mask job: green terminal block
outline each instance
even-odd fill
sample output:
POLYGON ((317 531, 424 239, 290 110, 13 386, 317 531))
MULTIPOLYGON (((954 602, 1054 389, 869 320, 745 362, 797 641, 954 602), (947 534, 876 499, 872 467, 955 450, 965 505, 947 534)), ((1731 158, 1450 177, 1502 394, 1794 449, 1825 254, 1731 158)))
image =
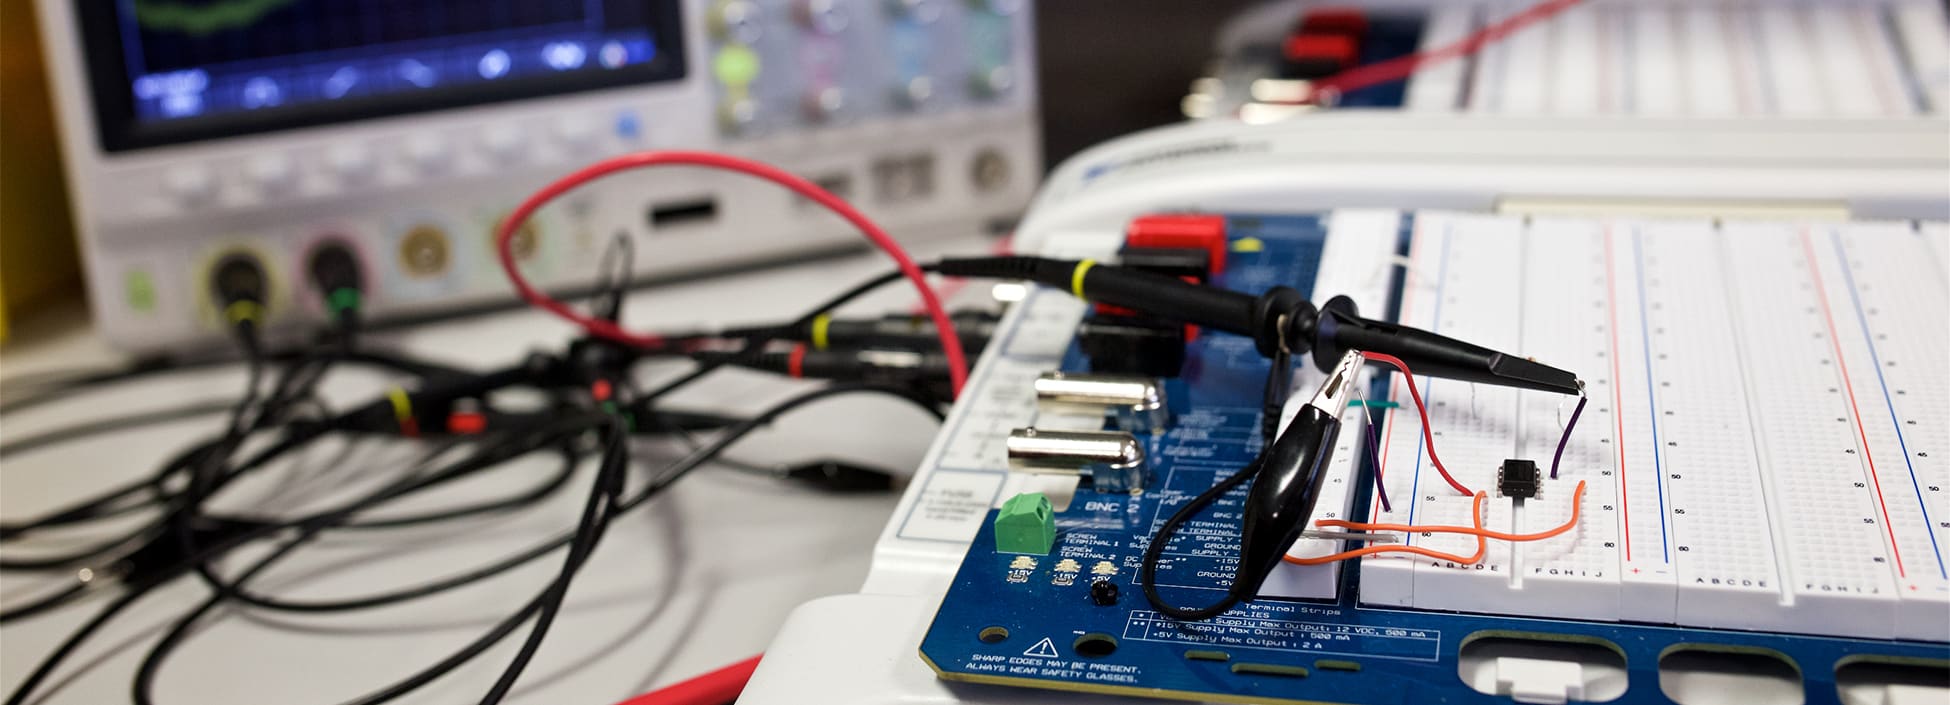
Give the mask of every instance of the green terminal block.
POLYGON ((1055 530, 1052 505, 1048 497, 1041 493, 1024 493, 1013 496, 1003 504, 994 521, 994 538, 998 552, 1046 555, 1051 552, 1055 539, 1055 530))

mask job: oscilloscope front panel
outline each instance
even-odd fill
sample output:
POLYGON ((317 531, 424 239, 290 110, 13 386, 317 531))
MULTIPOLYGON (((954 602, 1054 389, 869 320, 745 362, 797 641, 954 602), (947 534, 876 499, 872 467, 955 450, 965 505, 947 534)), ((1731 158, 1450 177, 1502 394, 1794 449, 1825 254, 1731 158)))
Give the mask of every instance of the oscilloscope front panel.
MULTIPOLYGON (((567 3, 421 1, 398 3, 303 0, 147 0, 81 4, 44 0, 38 3, 72 199, 98 327, 114 344, 137 349, 164 348, 214 336, 203 283, 210 261, 236 253, 259 258, 273 277, 272 322, 316 320, 302 265, 309 251, 330 240, 351 244, 368 269, 368 307, 377 319, 414 318, 511 298, 490 253, 489 231, 528 192, 598 158, 643 149, 709 149, 776 163, 854 201, 891 230, 909 237, 981 230, 1021 212, 1041 167, 1035 129, 1035 76, 1030 12, 1022 2, 710 0, 595 0, 567 3)), ((842 222, 766 184, 717 174, 659 172, 610 178, 540 213, 517 238, 516 255, 538 283, 567 289, 592 281, 600 253, 617 234, 637 239, 639 282, 853 247, 858 242, 842 222)))

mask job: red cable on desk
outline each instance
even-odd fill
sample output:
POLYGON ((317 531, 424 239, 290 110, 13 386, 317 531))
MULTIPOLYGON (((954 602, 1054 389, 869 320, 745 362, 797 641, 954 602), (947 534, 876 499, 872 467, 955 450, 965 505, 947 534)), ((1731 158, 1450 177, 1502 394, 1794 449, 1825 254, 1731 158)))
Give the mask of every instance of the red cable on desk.
POLYGON ((725 705, 736 700, 753 674, 762 656, 755 656, 748 659, 679 683, 625 700, 616 705, 725 705))
POLYGON ((847 202, 806 179, 763 163, 717 153, 692 151, 649 151, 623 155, 596 162, 546 186, 526 198, 495 230, 495 244, 500 264, 516 291, 530 304, 573 323, 594 336, 637 347, 655 347, 663 342, 660 336, 631 333, 614 323, 582 314, 533 287, 520 272, 515 260, 512 245, 514 235, 535 211, 565 193, 604 176, 620 171, 666 165, 685 165, 737 172, 772 182, 825 207, 858 229, 867 239, 893 259, 903 275, 914 285, 931 320, 935 324, 954 390, 959 394, 965 382, 968 370, 967 359, 950 317, 928 284, 922 271, 892 236, 847 202))

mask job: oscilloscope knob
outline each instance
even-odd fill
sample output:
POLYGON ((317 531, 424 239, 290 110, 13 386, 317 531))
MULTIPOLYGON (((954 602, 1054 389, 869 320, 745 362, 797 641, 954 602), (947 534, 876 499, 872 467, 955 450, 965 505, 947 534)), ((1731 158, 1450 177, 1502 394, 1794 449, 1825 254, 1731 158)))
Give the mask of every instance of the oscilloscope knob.
POLYGON ((754 44, 761 38, 763 31, 761 11, 757 4, 748 0, 721 0, 712 6, 709 14, 708 23, 714 35, 721 40, 745 44, 754 44))
POLYGON ((845 30, 850 20, 845 8, 835 0, 799 0, 795 5, 794 14, 799 23, 807 29, 821 34, 837 34, 845 30))

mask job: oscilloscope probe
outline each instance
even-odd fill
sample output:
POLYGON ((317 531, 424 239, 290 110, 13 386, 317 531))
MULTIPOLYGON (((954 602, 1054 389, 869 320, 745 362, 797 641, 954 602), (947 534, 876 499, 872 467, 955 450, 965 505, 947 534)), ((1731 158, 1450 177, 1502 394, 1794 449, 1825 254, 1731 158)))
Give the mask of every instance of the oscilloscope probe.
POLYGON ((1423 374, 1472 382, 1575 395, 1581 393, 1576 374, 1516 356, 1415 328, 1360 317, 1352 300, 1339 296, 1318 308, 1293 288, 1278 285, 1256 296, 1183 281, 1174 277, 1086 260, 1067 260, 1018 256, 942 260, 938 269, 945 275, 1025 279, 1070 292, 1078 297, 1252 338, 1261 355, 1312 353, 1316 366, 1326 373, 1351 349, 1399 356, 1423 374))

